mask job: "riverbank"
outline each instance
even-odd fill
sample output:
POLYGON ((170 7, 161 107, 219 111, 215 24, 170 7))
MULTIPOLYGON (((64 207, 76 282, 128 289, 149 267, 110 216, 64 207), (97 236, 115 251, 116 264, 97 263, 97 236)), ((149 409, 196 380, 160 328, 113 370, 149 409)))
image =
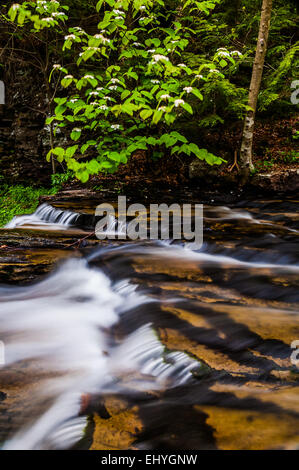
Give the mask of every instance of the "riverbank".
MULTIPOLYGON (((193 166, 193 177, 183 183, 178 183, 174 175, 170 175, 166 178, 158 178, 144 170, 138 173, 135 164, 134 159, 126 169, 125 174, 103 175, 98 175, 91 178, 88 183, 84 184, 70 178, 68 181, 47 187, 0 184, 0 227, 9 222, 13 216, 32 213, 40 203, 47 202, 51 204, 62 200, 78 206, 86 200, 95 200, 100 203, 106 200, 117 199, 118 195, 125 195, 128 199, 137 202, 148 203, 152 201, 156 203, 169 202, 185 203, 195 200, 205 203, 235 203, 242 199, 250 199, 263 196, 272 197, 278 197, 294 195, 299 191, 299 164, 283 165, 275 170, 264 173, 254 173, 245 185, 240 185, 238 174, 219 167, 209 167, 198 160, 193 166)), ((63 181, 63 175, 56 178, 63 181)))

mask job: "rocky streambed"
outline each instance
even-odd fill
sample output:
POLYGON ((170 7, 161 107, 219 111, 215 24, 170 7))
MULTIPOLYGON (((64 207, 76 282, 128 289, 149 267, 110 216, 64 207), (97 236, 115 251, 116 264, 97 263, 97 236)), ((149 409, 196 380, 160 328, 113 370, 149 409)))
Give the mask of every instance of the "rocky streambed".
MULTIPOLYGON (((6 361, 0 373, 0 439, 4 448, 49 449, 63 448, 124 449, 298 449, 299 399, 298 369, 294 360, 293 342, 299 340, 299 229, 298 200, 294 198, 239 199, 230 203, 197 198, 194 202, 204 202, 204 245, 199 249, 182 240, 99 240, 94 233, 95 207, 104 200, 100 194, 83 192, 65 192, 42 201, 42 205, 33 216, 18 217, 0 232, 0 290, 1 318, 0 338, 5 345, 6 361)), ((106 201, 117 202, 115 194, 106 195, 106 201)), ((166 193, 165 202, 171 201, 174 195, 166 193)), ((191 201, 186 193, 179 201, 191 201)))

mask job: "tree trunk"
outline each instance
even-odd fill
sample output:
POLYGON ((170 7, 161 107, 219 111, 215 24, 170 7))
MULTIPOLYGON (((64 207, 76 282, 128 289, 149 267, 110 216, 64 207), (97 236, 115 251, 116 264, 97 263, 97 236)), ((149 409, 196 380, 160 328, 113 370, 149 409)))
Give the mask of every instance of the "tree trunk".
POLYGON ((258 40, 253 68, 249 92, 248 104, 251 109, 247 113, 244 124, 240 154, 240 158, 243 177, 247 179, 250 173, 254 168, 252 161, 252 156, 253 136, 257 103, 262 77, 265 58, 267 50, 267 46, 270 24, 272 5, 272 0, 263 0, 258 40))

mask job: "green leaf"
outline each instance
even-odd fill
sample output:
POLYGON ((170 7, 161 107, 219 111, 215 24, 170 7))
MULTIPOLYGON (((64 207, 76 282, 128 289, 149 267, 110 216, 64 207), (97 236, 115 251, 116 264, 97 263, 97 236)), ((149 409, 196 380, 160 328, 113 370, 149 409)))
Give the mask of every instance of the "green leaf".
POLYGON ((159 122, 163 115, 163 112, 158 110, 155 110, 154 114, 153 115, 152 121, 155 125, 156 124, 159 122))
POLYGON ((14 22, 18 13, 20 6, 21 5, 15 4, 9 9, 8 14, 8 16, 12 22, 14 22))
POLYGON ((170 135, 176 137, 177 140, 183 143, 187 143, 188 142, 186 138, 178 132, 176 131, 172 131, 170 135))
POLYGON ((61 81, 61 85, 65 88, 66 88, 73 82, 73 78, 67 77, 68 78, 63 78, 61 81))
POLYGON ((189 104, 185 102, 186 103, 182 104, 182 106, 188 113, 193 114, 193 112, 192 108, 189 104))
POLYGON ((82 130, 77 128, 73 129, 71 133, 70 138, 75 141, 79 140, 80 136, 81 136, 82 130))
POLYGON ((94 174, 98 173, 100 169, 100 165, 98 161, 94 159, 87 163, 87 167, 88 171, 92 174, 94 174))
POLYGON ((77 151, 78 147, 78 145, 73 145, 75 146, 68 147, 65 152, 65 157, 68 158, 72 158, 76 151, 77 151))
POLYGON ((141 119, 145 120, 151 116, 152 116, 153 112, 153 110, 149 109, 143 109, 140 113, 140 115, 141 119))
POLYGON ((81 172, 77 172, 76 175, 76 176, 82 183, 86 183, 88 181, 89 177, 89 175, 88 171, 84 170, 86 171, 81 172))
POLYGON ((201 100, 203 100, 203 96, 201 92, 196 88, 192 87, 192 92, 195 96, 201 100))

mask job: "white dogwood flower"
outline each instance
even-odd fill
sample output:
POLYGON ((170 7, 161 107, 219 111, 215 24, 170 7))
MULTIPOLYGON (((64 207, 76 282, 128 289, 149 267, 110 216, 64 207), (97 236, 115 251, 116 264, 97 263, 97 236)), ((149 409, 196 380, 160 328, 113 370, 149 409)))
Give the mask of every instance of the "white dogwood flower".
POLYGON ((153 61, 156 62, 163 60, 165 61, 169 61, 169 58, 163 55, 159 54, 155 54, 154 56, 153 54, 153 61))
POLYGON ((181 99, 178 99, 174 101, 174 103, 175 107, 179 107, 179 106, 184 104, 185 102, 185 101, 181 99))
POLYGON ((65 38, 63 39, 67 40, 74 39, 75 41, 76 37, 74 34, 72 34, 65 36, 65 38))

